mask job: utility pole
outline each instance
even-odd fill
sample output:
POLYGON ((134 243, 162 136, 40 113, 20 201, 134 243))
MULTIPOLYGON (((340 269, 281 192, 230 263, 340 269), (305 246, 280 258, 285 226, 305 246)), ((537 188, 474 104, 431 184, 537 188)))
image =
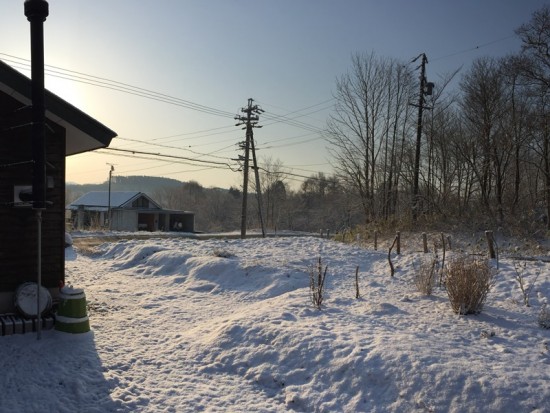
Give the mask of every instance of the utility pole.
MULTIPOLYGON (((261 126, 257 125, 259 118, 259 114, 264 111, 257 105, 253 105, 253 98, 248 98, 248 107, 243 107, 240 111, 246 115, 244 116, 236 115, 235 118, 238 122, 235 126, 240 126, 245 125, 244 130, 246 130, 246 136, 244 144, 244 150, 243 189, 243 194, 241 220, 241 239, 246 239, 246 231, 247 207, 249 171, 250 153, 251 145, 253 148, 253 128, 260 128, 261 126)), ((263 225, 263 221, 261 211, 261 198, 259 195, 259 176, 257 175, 256 182, 258 199, 260 211, 260 218, 262 226, 262 231, 265 237, 265 231, 263 225)), ((256 160, 254 151, 253 155, 256 174, 258 174, 256 160)))
POLYGON ((424 52, 412 61, 414 62, 421 57, 421 62, 420 67, 421 71, 420 76, 418 112, 416 146, 414 170, 413 190, 412 209, 412 218, 413 222, 416 222, 418 217, 419 191, 420 160, 421 150, 422 124, 423 114, 423 110, 425 107, 425 96, 432 94, 434 84, 427 81, 425 73, 428 60, 426 54, 424 52))
MULTIPOLYGON (((254 140, 253 136, 251 136, 251 147, 253 159, 253 168, 255 172, 256 192, 258 207, 259 218, 261 226, 262 233, 262 237, 265 238, 266 234, 262 210, 262 199, 260 182, 259 173, 259 169, 256 156, 254 140)), ((262 126, 257 126, 260 127, 262 126)))
POLYGON ((114 170, 114 165, 109 163, 106 164, 111 166, 110 167, 109 174, 108 195, 108 212, 107 216, 108 222, 108 228, 110 231, 112 227, 111 224, 111 220, 112 216, 111 209, 111 188, 112 174, 114 170))

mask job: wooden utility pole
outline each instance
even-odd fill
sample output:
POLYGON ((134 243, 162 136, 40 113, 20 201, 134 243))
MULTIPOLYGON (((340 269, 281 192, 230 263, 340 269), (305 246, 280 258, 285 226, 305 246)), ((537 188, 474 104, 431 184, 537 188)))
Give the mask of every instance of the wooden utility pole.
MULTIPOLYGON (((260 128, 261 126, 257 125, 259 118, 259 114, 264 111, 257 105, 253 105, 253 98, 248 98, 248 107, 243 107, 240 111, 246 115, 244 116, 236 115, 235 118, 238 122, 235 126, 240 126, 245 125, 244 130, 246 130, 246 136, 244 144, 244 148, 243 185, 243 194, 241 218, 241 238, 245 240, 246 236, 247 205, 250 155, 251 145, 253 148, 253 128, 260 128)), ((262 232, 265 237, 265 231, 261 211, 261 198, 259 190, 259 178, 255 154, 253 150, 254 166, 256 173, 256 182, 257 192, 260 214, 260 218, 262 226, 262 232)))
POLYGON ((428 61, 426 54, 423 53, 413 60, 413 62, 420 58, 421 58, 420 70, 421 68, 419 87, 418 117, 417 124, 417 133, 415 157, 413 188, 412 211, 412 218, 413 222, 417 222, 419 202, 419 186, 420 164, 421 147, 422 127, 423 110, 425 107, 425 95, 432 95, 433 83, 428 83, 425 74, 428 61))
MULTIPOLYGON (((253 168, 255 172, 256 192, 258 207, 259 218, 261 226, 262 233, 262 237, 265 238, 266 234, 262 210, 262 197, 261 190, 259 173, 259 169, 256 156, 254 140, 253 136, 251 136, 251 146, 253 161, 253 168)), ((260 125, 256 127, 261 127, 260 125)))
POLYGON ((112 174, 114 170, 114 165, 109 163, 106 164, 111 166, 110 167, 109 173, 108 194, 108 212, 107 216, 108 222, 108 229, 110 230, 112 229, 112 225, 111 223, 112 219, 111 202, 111 190, 112 174))

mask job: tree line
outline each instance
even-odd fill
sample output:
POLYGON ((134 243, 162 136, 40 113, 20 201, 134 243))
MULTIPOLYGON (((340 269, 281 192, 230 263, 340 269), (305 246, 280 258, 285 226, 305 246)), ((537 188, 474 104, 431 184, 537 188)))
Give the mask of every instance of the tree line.
MULTIPOLYGON (((261 176, 263 217, 265 225, 270 232, 283 230, 306 231, 339 231, 353 226, 360 222, 360 211, 354 210, 348 193, 335 176, 329 177, 320 173, 305 180, 298 189, 292 190, 283 171, 278 168, 282 165, 279 161, 273 162, 269 159, 263 164, 267 166, 261 176)), ((194 181, 182 183, 179 187, 158 187, 152 194, 153 199, 168 209, 195 211, 195 228, 199 231, 211 232, 220 231, 233 231, 240 228, 242 197, 241 188, 232 187, 228 190, 217 188, 206 188, 194 181)), ((251 229, 260 228, 257 199, 253 190, 249 195, 247 222, 247 227, 251 229)))
MULTIPOLYGON (((536 233, 550 228, 550 6, 545 6, 534 13, 530 21, 517 28, 516 33, 522 44, 521 52, 501 58, 482 57, 475 60, 468 69, 442 75, 426 98, 420 143, 420 164, 416 169, 415 161, 417 145, 419 79, 417 67, 397 59, 378 56, 373 53, 353 55, 349 72, 338 78, 335 87, 335 107, 328 120, 324 136, 329 148, 334 174, 330 176, 319 173, 306 178, 297 189, 291 189, 281 160, 264 159, 261 171, 262 206, 267 228, 271 230, 338 231, 358 226, 398 226, 402 228, 443 224, 494 227, 512 226, 536 233), (418 198, 412 202, 414 175, 418 174, 418 198), (410 212, 416 207, 415 220, 410 212)), ((226 231, 240 228, 242 188, 208 189, 195 182, 188 182, 178 186, 158 188, 150 195, 165 208, 190 210, 196 213, 196 228, 205 231, 226 231)), ((259 228, 255 191, 251 191, 247 227, 259 228)))
MULTIPOLYGON (((448 91, 450 82, 458 76, 458 71, 443 76, 427 99, 424 113, 420 163, 418 218, 420 224, 445 221, 476 222, 498 226, 513 223, 533 228, 550 228, 550 132, 548 127, 550 71, 550 8, 546 6, 534 13, 531 20, 515 30, 522 43, 521 52, 498 59, 487 57, 478 58, 461 76, 457 88, 448 91)), ((418 101, 418 77, 411 65, 395 59, 379 57, 373 54, 358 54, 353 57, 350 72, 338 79, 336 86, 336 108, 328 123, 326 138, 329 143, 337 176, 359 202, 365 223, 390 221, 411 224, 412 192, 416 143, 417 109, 412 103, 418 101)))

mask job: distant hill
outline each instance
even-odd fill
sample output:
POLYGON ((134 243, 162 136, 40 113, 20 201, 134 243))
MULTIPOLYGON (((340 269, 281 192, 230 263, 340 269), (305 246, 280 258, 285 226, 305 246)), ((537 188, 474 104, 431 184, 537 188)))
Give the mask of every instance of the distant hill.
MULTIPOLYGON (((136 191, 143 192, 150 196, 152 196, 155 190, 165 187, 177 187, 183 185, 184 182, 175 179, 147 176, 131 176, 125 177, 118 176, 114 177, 111 183, 111 191, 136 191)), ((84 184, 66 183, 66 193, 72 195, 67 197, 73 199, 67 201, 69 202, 86 193, 93 191, 108 191, 109 185, 108 181, 97 184, 84 184)))

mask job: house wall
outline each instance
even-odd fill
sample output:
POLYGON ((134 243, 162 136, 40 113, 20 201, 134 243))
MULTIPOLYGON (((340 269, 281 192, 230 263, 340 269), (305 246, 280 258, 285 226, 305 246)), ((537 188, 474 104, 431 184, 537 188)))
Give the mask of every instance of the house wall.
POLYGON ((111 229, 117 231, 126 231, 133 232, 138 230, 138 210, 116 209, 118 210, 111 210, 112 218, 112 222, 111 229))
MULTIPOLYGON (((17 207, 13 205, 15 185, 30 185, 32 181, 31 124, 31 108, 23 108, 19 102, 0 92, 0 167, 0 222, 0 293, 13 293, 21 283, 37 280, 38 247, 38 224, 36 211, 29 207, 17 207)), ((50 184, 46 192, 47 205, 42 214, 42 283, 46 288, 56 288, 60 280, 64 281, 64 232, 65 182, 65 130, 51 121, 47 121, 46 134, 46 154, 47 166, 46 171, 50 184)))
MULTIPOLYGON (((154 208, 146 208, 142 206, 142 200, 147 201, 147 206, 153 204, 144 197, 140 197, 140 203, 128 201, 128 205, 111 209, 112 222, 110 228, 114 231, 136 232, 137 231, 169 231, 194 232, 194 213, 182 211, 163 210, 154 205, 154 208)), ((78 210, 71 210, 70 219, 74 228, 81 229, 93 229, 103 222, 107 212, 103 212, 96 210, 99 208, 104 209, 105 207, 95 207, 91 205, 85 206, 81 204, 78 210)))

